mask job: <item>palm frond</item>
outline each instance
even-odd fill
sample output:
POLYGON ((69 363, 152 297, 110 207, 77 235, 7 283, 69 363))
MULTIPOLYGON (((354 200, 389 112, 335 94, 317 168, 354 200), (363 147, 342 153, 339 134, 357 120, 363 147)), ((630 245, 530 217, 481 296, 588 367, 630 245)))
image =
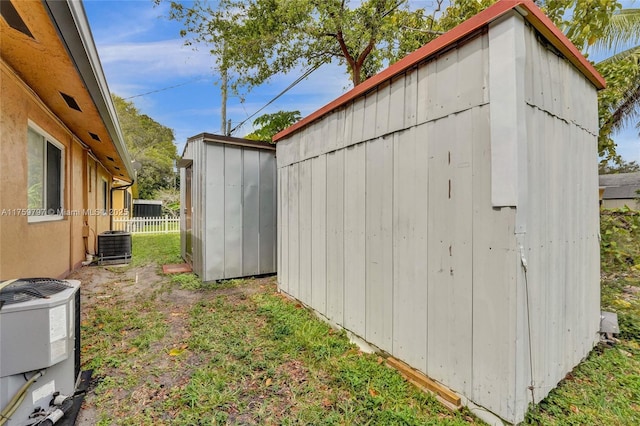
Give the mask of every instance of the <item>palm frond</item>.
POLYGON ((625 60, 629 59, 634 60, 638 63, 640 63, 640 45, 637 45, 626 50, 613 55, 601 61, 596 64, 598 66, 612 64, 625 60))
POLYGON ((623 100, 612 113, 609 119, 607 120, 610 125, 613 132, 617 132, 623 128, 628 124, 636 124, 637 128, 640 122, 636 122, 640 116, 640 82, 634 87, 631 91, 627 92, 623 100))
POLYGON ((616 12, 611 18, 609 26, 607 27, 605 36, 596 41, 593 47, 595 52, 602 52, 612 50, 616 51, 631 45, 636 45, 640 44, 640 9, 634 8, 627 8, 616 12))

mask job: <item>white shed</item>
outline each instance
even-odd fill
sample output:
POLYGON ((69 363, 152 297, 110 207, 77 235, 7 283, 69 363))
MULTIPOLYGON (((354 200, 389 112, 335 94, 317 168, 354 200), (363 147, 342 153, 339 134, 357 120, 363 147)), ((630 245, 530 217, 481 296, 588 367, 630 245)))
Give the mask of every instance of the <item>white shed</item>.
POLYGON ((278 186, 278 281, 280 290, 303 302, 331 321, 455 391, 480 417, 496 419, 489 412, 511 423, 522 421, 529 402, 539 402, 595 346, 599 329, 599 228, 597 154, 597 90, 604 87, 604 79, 532 1, 501 1, 378 74, 293 126, 276 135, 278 186))
POLYGON ((267 274, 276 272, 276 172, 275 147, 270 143, 203 133, 188 139, 180 162, 181 216, 181 245, 182 257, 190 263, 194 272, 204 281, 209 281, 267 274))

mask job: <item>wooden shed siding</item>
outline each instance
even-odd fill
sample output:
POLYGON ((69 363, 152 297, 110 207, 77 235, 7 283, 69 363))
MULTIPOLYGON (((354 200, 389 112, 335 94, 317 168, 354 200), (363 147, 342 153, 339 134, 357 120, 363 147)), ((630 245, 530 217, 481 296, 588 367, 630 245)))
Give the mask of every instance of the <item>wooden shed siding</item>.
POLYGON ((526 102, 561 119, 585 129, 593 135, 598 135, 597 104, 586 98, 584 94, 596 91, 591 83, 567 60, 557 54, 553 48, 540 43, 540 36, 534 28, 526 25, 525 36, 526 55, 525 94, 526 102))
POLYGON ((344 217, 344 244, 345 266, 344 306, 345 304, 344 323, 346 328, 361 336, 366 336, 365 322, 366 310, 365 299, 361 296, 365 293, 366 243, 365 234, 366 188, 366 144, 358 144, 345 148, 344 217))
POLYGON ((366 144, 366 208, 364 212, 366 227, 366 264, 365 277, 366 283, 364 296, 365 300, 366 335, 365 339, 387 352, 392 352, 393 296, 393 230, 392 226, 393 186, 393 137, 387 137, 374 140, 366 144))
POLYGON ((280 186, 280 237, 283 268, 279 277, 281 290, 293 295, 294 280, 310 279, 311 306, 326 318, 410 364, 509 422, 521 422, 532 395, 528 388, 533 382, 535 401, 541 400, 589 351, 597 339, 599 304, 597 157, 597 103, 595 87, 571 65, 537 42, 537 35, 515 12, 459 47, 405 71, 278 141, 278 170, 289 182, 280 186), (496 122, 506 108, 517 108, 519 113, 511 116, 513 150, 509 158, 518 166, 511 169, 517 179, 515 204, 497 207, 492 204, 496 122), (503 83, 488 66, 489 58, 499 58, 495 43, 491 52, 491 31, 504 23, 508 24, 493 35, 515 34, 519 39, 509 45, 514 58, 502 58, 502 72, 522 73, 509 81, 517 96, 499 98, 489 85, 503 83), (302 168, 310 161, 310 181, 295 190, 311 187, 311 210, 298 207, 291 180, 308 178, 302 168), (293 275, 291 262, 303 263, 290 250, 311 246, 311 273, 293 275), (295 231, 305 222, 311 222, 311 232, 295 231), (509 101, 496 109, 490 102, 509 101))
POLYGON ((404 360, 434 378, 500 412, 514 405, 503 396, 512 393, 514 384, 504 372, 506 366, 515 371, 515 358, 512 346, 515 336, 515 279, 518 263, 514 234, 515 209, 492 209, 490 202, 490 164, 489 106, 483 105, 364 143, 357 144, 279 169, 281 270, 278 277, 281 290, 292 295, 301 287, 298 298, 332 321, 343 326, 378 347, 404 360), (311 274, 302 258, 309 256, 307 247, 311 248, 311 274), (298 203, 310 193, 310 209, 298 203), (305 222, 312 224, 309 231, 299 232, 305 222), (300 254, 290 253, 295 246, 300 254))
MULTIPOLYGON (((258 275, 260 272, 260 220, 254 220, 256 212, 260 212, 260 152, 253 150, 244 150, 243 155, 242 180, 243 191, 242 210, 242 220, 243 228, 241 249, 242 247, 242 273, 248 275, 258 275)), ((267 210, 273 210, 273 208, 267 210)))
POLYGON ((345 262, 344 245, 344 149, 327 154, 327 171, 326 175, 327 183, 326 193, 327 221, 327 231, 326 248, 327 252, 326 315, 329 319, 339 324, 343 324, 344 284, 344 266, 345 262))
POLYGON ((311 236, 312 256, 312 279, 311 283, 312 301, 312 306, 318 311, 326 316, 326 312, 327 290, 326 286, 327 274, 327 231, 327 155, 322 156, 311 159, 312 165, 312 175, 311 180, 312 190, 312 209, 311 214, 312 232, 311 236))
POLYGON ((412 128, 394 134, 394 157, 393 250, 394 254, 393 277, 393 344, 392 353, 422 371, 427 371, 428 309, 428 241, 427 218, 429 206, 428 189, 428 145, 420 128, 412 128))
MULTIPOLYGON (((225 242, 225 210, 221 208, 209 209, 205 212, 198 207, 199 216, 203 218, 206 227, 193 231, 193 236, 206 234, 208 238, 204 244, 194 244, 194 252, 193 260, 200 265, 197 271, 200 277, 205 277, 207 274, 225 270, 225 244, 220 242, 225 242), (206 266, 210 271, 201 270, 206 266)), ((205 159, 204 168, 207 172, 208 179, 204 178, 205 173, 192 173, 192 179, 197 179, 207 187, 202 196, 204 205, 212 205, 220 200, 225 200, 225 176, 224 145, 212 145, 207 148, 203 142, 196 145, 201 157, 205 159), (207 203, 211 199, 211 204, 207 203)))
MULTIPOLYGON (((277 203, 275 153, 272 147, 255 146, 253 142, 203 133, 188 140, 183 156, 183 160, 191 160, 192 173, 191 190, 192 220, 192 269, 202 280, 209 281, 273 273, 276 268, 276 211, 277 203)), ((186 230, 185 217, 181 214, 181 255, 186 256, 186 230)), ((181 199, 186 200, 185 188, 181 187, 181 199)), ((185 179, 186 175, 181 166, 181 178, 185 179)))
POLYGON ((482 32, 459 47, 405 72, 388 82, 355 99, 350 103, 324 116, 312 125, 301 129, 294 137, 278 141, 278 167, 282 167, 356 144, 384 136, 405 128, 435 120, 488 102, 488 36, 482 32))
MULTIPOLYGON (((574 365, 578 363, 597 341, 599 300, 598 285, 599 269, 598 260, 598 225, 597 162, 597 138, 583 128, 552 115, 535 107, 528 107, 527 121, 528 139, 533 142, 527 145, 529 160, 529 193, 526 253, 528 266, 529 300, 531 307, 531 335, 534 351, 534 381, 541 390, 536 399, 541 399, 549 388, 553 388, 574 365)), ((595 89, 590 102, 596 103, 595 89)))
POLYGON ((258 273, 262 274, 276 267, 277 246, 277 206, 276 169, 274 165, 275 160, 272 152, 266 151, 259 151, 260 173, 259 204, 259 210, 260 214, 259 223, 259 247, 260 261, 259 265, 260 269, 258 273))

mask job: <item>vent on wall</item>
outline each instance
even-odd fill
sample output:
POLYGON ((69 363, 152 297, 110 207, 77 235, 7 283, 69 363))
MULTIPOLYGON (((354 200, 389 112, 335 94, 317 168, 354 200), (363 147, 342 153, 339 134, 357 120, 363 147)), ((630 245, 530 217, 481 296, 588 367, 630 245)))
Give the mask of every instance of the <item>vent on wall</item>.
POLYGON ((82 112, 82 111, 79 106, 75 99, 73 97, 62 92, 60 92, 61 95, 69 107, 80 112, 82 112))
POLYGON ((0 14, 5 20, 9 26, 33 39, 34 38, 32 34, 14 7, 11 1, 7 0, 2 0, 0 3, 0 14))

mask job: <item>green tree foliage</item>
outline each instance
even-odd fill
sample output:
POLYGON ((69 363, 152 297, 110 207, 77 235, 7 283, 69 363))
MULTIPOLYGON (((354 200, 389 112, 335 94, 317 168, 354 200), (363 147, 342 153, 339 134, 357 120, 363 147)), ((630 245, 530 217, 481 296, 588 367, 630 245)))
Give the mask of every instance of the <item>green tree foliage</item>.
POLYGON ((297 111, 281 111, 271 114, 265 114, 258 117, 253 121, 253 125, 259 127, 251 133, 247 134, 244 138, 248 139, 271 142, 274 135, 287 128, 301 119, 300 111, 296 110, 297 111))
POLYGON ((628 124, 635 124, 636 128, 640 131, 640 9, 623 9, 614 13, 604 35, 595 45, 596 49, 600 51, 614 51, 612 56, 600 62, 596 66, 606 80, 608 87, 599 94, 599 111, 600 125, 599 146, 605 162, 613 161, 620 162, 620 158, 615 151, 615 145, 611 137, 624 126, 628 124))
MULTIPOLYGON (((411 10, 409 0, 365 0, 351 3, 347 0, 221 0, 212 4, 204 0, 197 0, 188 6, 180 2, 172 1, 169 17, 182 22, 185 26, 180 35, 188 38, 188 43, 206 43, 220 66, 235 73, 234 90, 243 85, 249 89, 266 81, 275 74, 287 72, 300 67, 307 68, 334 60, 345 66, 351 77, 354 86, 376 73, 389 61, 393 61, 410 48, 403 44, 404 37, 408 34, 410 39, 415 38, 415 31, 409 28, 422 27, 431 21, 423 9, 411 10)), ((158 3, 164 0, 154 0, 158 3)))
POLYGON ((640 165, 635 161, 631 161, 627 162, 623 160, 619 162, 601 163, 599 166, 599 174, 605 174, 628 173, 636 172, 640 171, 640 165))
POLYGON ((595 43, 605 35, 609 26, 611 18, 615 11, 619 10, 621 6, 618 0, 533 0, 541 8, 560 30, 562 30, 577 48, 583 51, 595 43))
POLYGON ((138 187, 138 196, 142 199, 153 199, 157 191, 173 187, 174 182, 173 163, 177 156, 173 130, 160 124, 145 114, 141 114, 132 102, 128 102, 116 95, 112 95, 125 141, 132 160, 141 163, 142 167, 137 173, 136 180, 138 187))
MULTIPOLYGON (((267 81, 271 76, 301 67, 311 67, 334 60, 345 66, 355 86, 392 63, 496 2, 496 0, 434 0, 429 11, 418 7, 421 3, 408 0, 364 0, 359 2, 344 0, 221 0, 212 5, 205 0, 196 0, 187 6, 177 1, 171 1, 170 18, 183 22, 182 35, 191 42, 204 42, 210 47, 220 66, 233 71, 235 78, 232 88, 245 87, 249 89, 267 81)), ((637 40, 639 34, 637 14, 627 10, 623 11, 619 0, 533 0, 579 49, 586 53, 589 48, 604 44, 608 48, 637 40)), ((599 153, 606 160, 619 160, 611 134, 638 113, 638 101, 640 97, 638 49, 622 52, 598 65, 610 87, 600 94, 600 124, 599 153)), ((153 0, 157 3, 169 0, 153 0)))

